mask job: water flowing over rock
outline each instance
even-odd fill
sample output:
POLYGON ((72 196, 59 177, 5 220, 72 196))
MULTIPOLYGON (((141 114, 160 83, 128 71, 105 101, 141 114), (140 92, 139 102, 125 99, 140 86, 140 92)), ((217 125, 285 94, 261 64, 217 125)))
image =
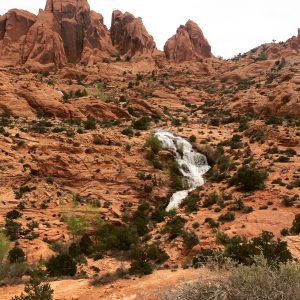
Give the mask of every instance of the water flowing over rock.
POLYGON ((181 25, 177 30, 176 34, 167 41, 164 47, 164 49, 167 59, 173 60, 176 62, 180 62, 189 61, 197 59, 206 58, 212 57, 211 48, 203 33, 197 24, 190 20, 184 25, 186 26, 181 25))
POLYGON ((203 176, 210 168, 204 155, 193 150, 192 145, 188 141, 183 138, 174 135, 167 131, 159 130, 155 132, 155 136, 159 139, 161 143, 163 148, 170 150, 175 156, 177 162, 178 162, 180 170, 187 182, 188 186, 188 190, 179 191, 173 194, 171 198, 168 206, 166 210, 169 211, 178 208, 181 203, 188 195, 192 191, 204 184, 204 180, 203 176))
POLYGON ((152 36, 148 33, 143 23, 141 18, 136 18, 131 14, 127 12, 123 14, 121 11, 117 10, 113 12, 112 17, 111 27, 110 31, 113 44, 119 51, 121 55, 126 55, 131 57, 137 54, 147 54, 151 53, 156 49, 156 45, 154 41, 152 36))

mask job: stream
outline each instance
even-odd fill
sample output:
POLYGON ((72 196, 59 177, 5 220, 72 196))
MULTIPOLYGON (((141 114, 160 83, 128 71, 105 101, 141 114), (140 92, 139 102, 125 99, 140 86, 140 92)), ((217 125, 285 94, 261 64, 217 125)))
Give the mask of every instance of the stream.
POLYGON ((188 185, 188 189, 186 190, 178 191, 173 194, 167 207, 166 210, 167 211, 178 208, 182 202, 188 195, 191 192, 204 184, 204 180, 203 176, 210 168, 207 161, 206 156, 202 154, 195 151, 190 143, 185 139, 181 137, 175 135, 167 131, 163 130, 157 130, 154 134, 160 141, 163 149, 169 150, 173 153, 178 164, 181 172, 183 176, 186 180, 188 185))

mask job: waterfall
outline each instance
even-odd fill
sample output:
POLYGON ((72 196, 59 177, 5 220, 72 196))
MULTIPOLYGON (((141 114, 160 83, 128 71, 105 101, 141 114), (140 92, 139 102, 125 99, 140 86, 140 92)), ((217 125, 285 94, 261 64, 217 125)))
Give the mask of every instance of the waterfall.
POLYGON ((154 134, 159 140, 161 142, 162 148, 172 151, 179 166, 180 171, 187 182, 188 186, 187 190, 178 191, 173 194, 168 205, 166 209, 168 211, 178 208, 181 203, 188 195, 192 191, 204 184, 204 180, 203 176, 210 168, 204 155, 193 150, 192 145, 185 139, 181 137, 176 136, 168 131, 161 130, 157 130, 154 134))

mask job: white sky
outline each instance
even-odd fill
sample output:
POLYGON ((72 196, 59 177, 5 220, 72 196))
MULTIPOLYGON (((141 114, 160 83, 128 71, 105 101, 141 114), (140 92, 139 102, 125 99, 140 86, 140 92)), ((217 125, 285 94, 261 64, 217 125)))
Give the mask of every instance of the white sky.
MULTIPOLYGON (((180 24, 185 24, 188 19, 191 19, 198 23, 212 47, 212 52, 225 58, 229 58, 240 52, 245 52, 265 42, 270 42, 274 39, 278 41, 284 41, 294 35, 297 35, 297 28, 300 28, 300 0, 200 0, 113 0, 109 1, 105 0, 89 0, 91 8, 103 15, 105 24, 110 27, 111 14, 113 10, 118 9, 122 11, 128 11, 143 18, 143 21, 149 33, 153 35, 159 49, 163 49, 163 46, 167 39, 173 35, 180 24)), ((44 8, 46 0, 1 0, 0 13, 1 15, 11 8, 18 8, 27 10, 37 14, 39 8, 44 8)))

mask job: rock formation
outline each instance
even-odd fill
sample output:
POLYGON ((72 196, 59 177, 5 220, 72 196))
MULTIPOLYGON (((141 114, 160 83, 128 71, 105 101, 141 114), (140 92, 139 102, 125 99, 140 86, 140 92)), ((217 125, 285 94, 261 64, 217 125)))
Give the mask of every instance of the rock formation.
POLYGON ((164 47, 164 49, 167 59, 173 60, 176 62, 180 62, 189 61, 202 58, 207 58, 212 57, 211 48, 203 33, 197 24, 190 20, 184 25, 186 26, 181 25, 177 30, 176 34, 167 41, 164 47))
POLYGON ((12 10, 0 18, 0 58, 13 64, 21 63, 40 69, 48 69, 59 68, 63 66, 67 63, 77 63, 81 61, 88 63, 96 57, 101 60, 109 54, 116 52, 111 42, 109 31, 103 23, 103 16, 90 10, 87 0, 47 0, 45 10, 40 10, 37 17, 32 14, 25 11, 16 10, 12 10))
POLYGON ((27 33, 30 28, 36 20, 36 16, 26 11, 15 9, 9 11, 4 15, 0 17, 0 57, 4 60, 9 64, 16 64, 20 62, 21 48, 24 42, 27 33))
POLYGON ((115 10, 112 15, 111 29, 110 29, 112 41, 113 45, 118 49, 121 55, 126 55, 131 57, 137 54, 146 54, 153 53, 156 48, 156 45, 154 41, 152 36, 148 33, 143 23, 141 18, 136 18, 131 14, 127 12, 123 14, 121 11, 115 10))

